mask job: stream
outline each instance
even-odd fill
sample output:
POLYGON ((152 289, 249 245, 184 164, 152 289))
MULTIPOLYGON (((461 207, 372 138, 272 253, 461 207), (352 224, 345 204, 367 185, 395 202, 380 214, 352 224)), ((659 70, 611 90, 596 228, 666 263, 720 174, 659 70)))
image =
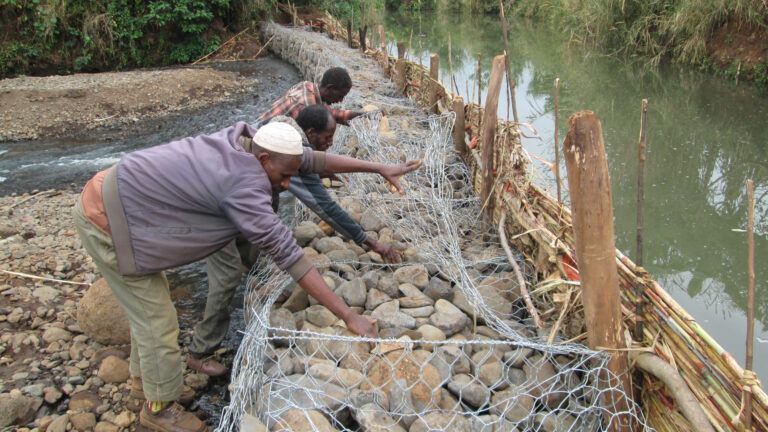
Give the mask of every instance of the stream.
MULTIPOLYGON (((610 173, 615 216, 616 246, 629 257, 635 258, 638 150, 642 98, 648 98, 645 180, 644 267, 743 367, 746 356, 747 247, 746 242, 747 199, 746 182, 750 177, 755 182, 755 265, 756 279, 754 369, 764 381, 768 374, 768 209, 768 95, 748 84, 725 82, 720 78, 675 66, 653 71, 639 63, 626 63, 591 52, 548 29, 548 25, 522 21, 509 25, 511 72, 517 82, 515 90, 519 121, 531 124, 542 139, 523 138, 523 146, 532 156, 554 162, 554 107, 555 78, 560 78, 559 105, 559 142, 568 134, 567 118, 574 113, 588 108, 601 119, 610 173)), ((396 53, 396 41, 404 41, 409 46, 408 57, 428 67, 431 52, 440 55, 440 80, 468 100, 484 102, 493 57, 504 52, 501 24, 498 15, 469 15, 440 10, 427 13, 391 13, 379 18, 384 22, 389 53, 396 53), (479 54, 481 67, 480 84, 483 90, 478 99, 477 66, 479 54)), ((535 181, 556 195, 554 173, 547 165, 534 159, 535 181)), ((502 86, 498 114, 502 118, 513 118, 505 82, 502 86)), ((566 167, 561 154, 562 191, 567 201, 566 167)), ((374 32, 372 46, 378 46, 378 32, 374 32)))

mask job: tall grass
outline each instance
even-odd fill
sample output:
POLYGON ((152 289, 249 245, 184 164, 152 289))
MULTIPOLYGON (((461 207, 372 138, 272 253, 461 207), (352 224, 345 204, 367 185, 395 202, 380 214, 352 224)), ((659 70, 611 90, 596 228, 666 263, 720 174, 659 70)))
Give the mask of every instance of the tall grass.
POLYGON ((683 63, 699 64, 706 58, 706 43, 715 30, 729 21, 737 23, 748 28, 768 29, 768 7, 761 0, 519 0, 513 4, 516 12, 521 15, 547 21, 570 36, 572 41, 599 46, 614 54, 630 56, 640 55, 649 58, 651 63, 657 64, 664 58, 668 57, 683 63))

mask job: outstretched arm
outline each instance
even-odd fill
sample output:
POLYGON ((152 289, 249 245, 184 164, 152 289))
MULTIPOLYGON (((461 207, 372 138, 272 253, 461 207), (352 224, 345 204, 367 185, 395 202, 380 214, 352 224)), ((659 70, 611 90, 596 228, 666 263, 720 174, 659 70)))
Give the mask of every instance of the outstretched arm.
POLYGON ((421 167, 422 163, 421 159, 412 160, 405 163, 395 164, 386 164, 362 160, 340 155, 325 153, 325 168, 322 174, 326 175, 355 172, 363 172, 378 173, 398 189, 402 193, 402 188, 398 178, 405 174, 412 172, 421 167))
POLYGON ((317 270, 314 266, 297 282, 308 294, 312 296, 337 316, 344 320, 349 330, 359 335, 366 337, 378 337, 378 332, 374 326, 375 320, 372 321, 352 311, 346 303, 331 290, 317 270))

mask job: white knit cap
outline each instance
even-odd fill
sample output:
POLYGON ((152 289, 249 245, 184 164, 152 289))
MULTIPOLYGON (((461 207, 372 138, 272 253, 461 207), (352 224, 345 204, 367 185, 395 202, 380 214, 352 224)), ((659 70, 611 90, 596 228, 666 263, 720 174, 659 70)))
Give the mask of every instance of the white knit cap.
POLYGON ((263 149, 286 155, 299 155, 303 154, 302 139, 298 132, 289 124, 280 122, 271 122, 259 128, 253 138, 253 142, 263 149))

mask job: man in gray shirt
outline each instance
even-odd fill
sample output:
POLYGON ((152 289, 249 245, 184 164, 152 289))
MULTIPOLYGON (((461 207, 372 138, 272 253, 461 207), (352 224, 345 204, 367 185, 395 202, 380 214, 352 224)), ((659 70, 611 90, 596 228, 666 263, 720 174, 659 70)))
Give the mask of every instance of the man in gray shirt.
POLYGON ((131 331, 130 375, 141 379, 146 402, 140 413, 140 424, 156 430, 201 432, 207 428, 201 421, 174 402, 181 394, 183 387, 178 322, 163 270, 199 260, 221 248, 240 235, 266 253, 304 289, 343 320, 351 331, 364 336, 377 337, 374 323, 353 311, 333 293, 293 239, 292 232, 280 222, 272 207, 273 194, 288 188, 291 177, 298 172, 313 172, 326 175, 349 172, 376 172, 398 187, 398 177, 419 168, 420 160, 394 165, 385 165, 314 151, 301 145, 301 137, 291 126, 280 123, 270 124, 256 131, 244 122, 240 122, 215 134, 192 137, 127 154, 117 165, 96 175, 85 187, 75 207, 75 223, 81 240, 129 318, 131 331))
MULTIPOLYGON (((187 363, 188 368, 216 377, 227 373, 227 368, 211 355, 220 345, 227 333, 231 321, 229 307, 245 270, 250 269, 258 256, 258 249, 243 238, 238 238, 205 259, 209 289, 203 319, 195 325, 187 363)), ((358 244, 366 244, 388 262, 400 262, 400 257, 397 251, 389 245, 377 242, 366 234, 360 226, 332 199, 323 185, 320 176, 314 173, 300 173, 291 178, 289 189, 297 198, 329 224, 336 232, 358 244)), ((315 104, 301 110, 296 121, 286 116, 276 116, 271 121, 288 122, 300 127, 299 132, 304 140, 304 145, 314 150, 324 151, 331 147, 336 127, 335 119, 324 105, 315 104)), ((277 205, 278 201, 276 197, 272 204, 277 205)))

